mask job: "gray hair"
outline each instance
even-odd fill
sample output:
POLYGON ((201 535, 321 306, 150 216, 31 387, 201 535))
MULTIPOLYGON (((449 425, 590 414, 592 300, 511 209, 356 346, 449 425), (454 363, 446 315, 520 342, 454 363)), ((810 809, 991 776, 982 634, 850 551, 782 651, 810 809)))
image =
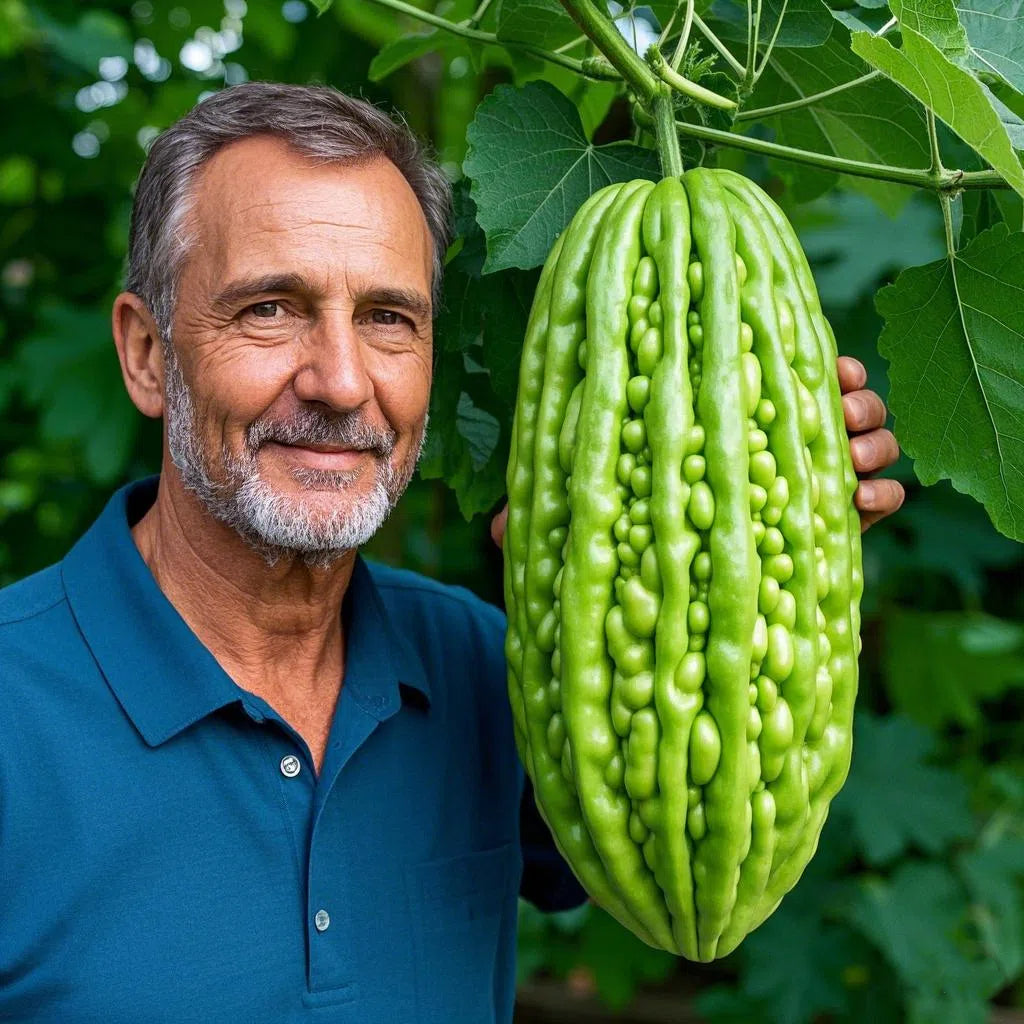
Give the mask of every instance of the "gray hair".
POLYGON ((331 87, 251 82, 224 89, 203 101, 154 140, 138 181, 131 218, 126 288, 145 300, 165 344, 169 344, 178 283, 192 242, 185 223, 195 197, 194 182, 201 167, 226 145, 245 138, 268 135, 279 138, 300 153, 328 162, 361 163, 382 157, 391 161, 406 179, 421 205, 433 242, 433 299, 437 310, 443 262, 450 237, 451 185, 410 129, 367 102, 346 95, 331 87))

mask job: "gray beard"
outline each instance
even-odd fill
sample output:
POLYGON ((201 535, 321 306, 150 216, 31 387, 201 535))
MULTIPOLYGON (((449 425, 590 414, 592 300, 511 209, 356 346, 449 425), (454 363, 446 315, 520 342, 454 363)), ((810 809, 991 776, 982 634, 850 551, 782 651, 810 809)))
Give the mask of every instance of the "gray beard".
MULTIPOLYGON (((393 431, 371 427, 355 412, 333 417, 307 408, 286 423, 257 420, 247 428, 245 453, 237 457, 223 448, 217 465, 201 443, 193 397, 172 347, 164 343, 166 424, 169 452, 185 486, 217 520, 234 529, 271 567, 283 558, 299 555, 308 568, 328 569, 346 553, 363 545, 380 529, 411 480, 423 448, 427 425, 426 418, 418 441, 405 463, 396 468, 390 460, 396 439, 393 431), (269 439, 283 443, 334 444, 369 450, 376 454, 377 474, 371 494, 357 504, 326 510, 309 510, 301 500, 274 491, 260 476, 256 458, 260 447, 269 439)), ((359 478, 360 471, 336 471, 294 467, 291 475, 304 488, 343 492, 359 478)))

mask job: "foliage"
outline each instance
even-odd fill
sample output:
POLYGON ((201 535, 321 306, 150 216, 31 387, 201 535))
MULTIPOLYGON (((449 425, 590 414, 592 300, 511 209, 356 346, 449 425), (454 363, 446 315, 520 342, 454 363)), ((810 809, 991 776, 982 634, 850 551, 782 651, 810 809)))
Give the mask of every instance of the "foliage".
MULTIPOLYGON (((992 1004, 1024 1006, 1024 549, 1010 539, 1024 540, 1024 320, 1024 242, 1019 151, 1024 145, 1024 7, 1019 0, 845 0, 764 0, 757 45, 748 47, 748 6, 741 0, 696 0, 694 25, 680 48, 686 5, 658 1, 618 14, 622 40, 661 39, 667 63, 705 87, 738 99, 738 111, 715 110, 677 94, 676 115, 685 157, 732 166, 763 182, 782 203, 807 247, 840 350, 860 358, 891 408, 906 455, 893 471, 909 489, 907 508, 865 536, 864 652, 853 768, 806 875, 773 916, 712 974, 648 949, 595 909, 547 917, 523 906, 519 970, 589 977, 606 1002, 623 1008, 639 986, 686 976, 709 1022, 966 1022, 985 1019, 992 1004), (1013 187, 992 189, 997 172, 1013 187)), ((0 0, 0 93, 8 119, 0 150, 0 584, 59 559, 121 481, 156 469, 159 425, 141 420, 125 398, 106 323, 125 255, 131 187, 149 141, 208 91, 249 78, 325 82, 398 108, 431 142, 456 185, 456 228, 436 330, 435 381, 423 471, 372 548, 379 557, 465 584, 500 602, 500 558, 487 536, 487 516, 501 501, 521 338, 539 263, 580 202, 606 180, 658 174, 650 126, 632 103, 643 91, 621 79, 621 53, 609 64, 556 0, 416 0, 329 0, 289 2, 0 0)))

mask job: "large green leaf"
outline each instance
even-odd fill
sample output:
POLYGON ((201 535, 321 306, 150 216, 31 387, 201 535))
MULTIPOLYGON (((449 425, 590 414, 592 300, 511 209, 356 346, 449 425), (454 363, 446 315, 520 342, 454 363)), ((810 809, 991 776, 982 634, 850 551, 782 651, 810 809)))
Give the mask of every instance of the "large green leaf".
MULTIPOLYGON (((811 208, 819 215, 806 226, 796 222, 801 243, 812 265, 819 296, 826 307, 848 306, 874 290, 891 272, 933 259, 942 252, 941 223, 934 202, 909 202, 895 219, 889 217, 865 197, 851 192, 841 191, 823 199, 811 208), (885 245, 877 244, 880 237, 885 239, 885 245)), ((804 208, 802 220, 811 212, 804 208)))
POLYGON ((925 485, 947 477, 956 489, 982 502, 997 529, 1016 540, 1024 541, 1024 361, 1019 357, 1024 343, 1024 235, 999 224, 975 238, 968 246, 946 259, 904 271, 893 284, 878 293, 875 304, 887 323, 879 340, 879 352, 890 361, 890 405, 901 446, 915 461, 917 475, 925 485))
POLYGON ((923 724, 935 729, 954 723, 976 729, 983 721, 981 701, 999 696, 1012 687, 1024 688, 1024 626, 981 613, 950 612, 944 613, 892 609, 884 618, 884 644, 883 659, 886 675, 886 688, 896 706, 923 724))
POLYGON ((976 70, 989 71, 999 75, 1019 92, 1024 94, 1024 0, 957 0, 956 7, 961 22, 966 30, 971 47, 971 64, 976 70))
MULTIPOLYGON (((775 41, 775 47, 792 48, 810 48, 822 45, 830 36, 835 22, 827 6, 820 0, 789 0, 783 12, 782 0, 764 0, 759 32, 759 42, 765 45, 772 38, 781 16, 783 20, 775 41)), ((747 6, 738 0, 718 0, 713 6, 708 19, 719 38, 732 42, 741 42, 746 46, 747 34, 747 6)))
POLYGON ((424 479, 441 478, 455 491, 460 511, 467 520, 478 514, 491 510, 504 492, 505 462, 503 454, 507 449, 507 431, 503 445, 500 420, 481 403, 491 396, 488 388, 480 389, 478 382, 487 378, 462 352, 441 352, 436 362, 431 396, 429 428, 419 469, 424 479))
POLYGON ((527 43, 552 51, 578 37, 582 33, 558 0, 500 0, 497 18, 497 35, 500 40, 527 43))
MULTIPOLYGON (((849 911, 849 920, 884 954, 903 982, 907 998, 908 1024, 985 1024, 989 1019, 988 997, 999 987, 1000 975, 996 966, 986 958, 970 955, 958 939, 969 915, 966 895, 956 876, 940 863, 908 863, 901 866, 889 880, 869 879, 862 881, 860 895, 849 911)), ((907 801, 913 803, 913 794, 907 794, 907 801)))
POLYGON ((934 854, 944 851, 952 842, 971 834, 974 824, 967 804, 967 789, 962 779, 951 771, 929 764, 935 742, 927 731, 899 714, 883 719, 862 712, 856 723, 852 766, 847 783, 834 802, 834 812, 848 823, 867 863, 884 864, 912 847, 934 854))
POLYGON ((989 92, 974 75, 953 63, 929 40, 905 25, 902 31, 902 49, 897 49, 886 40, 866 33, 855 33, 851 44, 854 51, 927 106, 958 135, 973 148, 1020 193, 1024 194, 1024 171, 989 92))
POLYGON ((902 30, 908 28, 927 38, 940 49, 948 58, 957 62, 966 61, 969 47, 967 34, 959 20, 952 0, 890 0, 890 8, 899 21, 902 30))
POLYGON ((1003 834, 996 837, 989 843, 960 857, 958 865, 972 899, 971 915, 977 929, 984 952, 999 969, 1004 982, 1011 982, 1024 967, 1024 837, 1003 834))
MULTIPOLYGON (((813 105, 776 115, 764 121, 774 129, 780 142, 795 147, 867 162, 909 167, 924 167, 929 161, 924 117, 916 105, 908 103, 904 91, 880 77, 821 99, 813 105)), ((824 46, 812 50, 792 49, 774 52, 749 105, 758 108, 809 97, 846 84, 864 76, 870 69, 849 51, 849 31, 838 23, 824 46)), ((805 202, 824 193, 838 182, 838 176, 832 172, 778 162, 774 165, 791 182, 796 200, 805 202)), ((911 193, 908 189, 863 178, 845 178, 843 182, 869 196, 891 215, 895 215, 911 193)))
POLYGON ((478 207, 478 220, 487 237, 486 273, 512 267, 528 269, 542 264, 555 239, 589 195, 609 183, 643 177, 655 180, 659 177, 657 156, 652 152, 624 142, 595 147, 585 137, 576 108, 557 90, 545 82, 530 82, 521 89, 501 85, 481 103, 467 132, 468 148, 463 170, 472 181, 472 195, 478 207))
POLYGON ((444 53, 446 57, 454 52, 469 52, 464 41, 446 32, 432 29, 427 32, 404 36, 385 45, 371 62, 368 72, 369 81, 379 82, 409 63, 424 56, 436 53, 444 53))

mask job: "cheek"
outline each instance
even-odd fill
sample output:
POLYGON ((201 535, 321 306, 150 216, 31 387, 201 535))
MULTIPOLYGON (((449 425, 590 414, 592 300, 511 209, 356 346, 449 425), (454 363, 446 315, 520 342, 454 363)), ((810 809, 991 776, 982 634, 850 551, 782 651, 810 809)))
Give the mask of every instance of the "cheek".
POLYGON ((242 435, 249 424, 264 414, 287 387, 293 373, 292 356, 284 350, 262 350, 250 348, 224 354, 224 358, 197 365, 195 393, 198 414, 207 431, 218 435, 232 446, 235 435, 242 435))
POLYGON ((429 355, 408 353, 404 358, 394 360, 377 376, 376 393, 382 411, 388 422, 399 434, 410 435, 421 423, 428 409, 431 380, 431 366, 429 355))

